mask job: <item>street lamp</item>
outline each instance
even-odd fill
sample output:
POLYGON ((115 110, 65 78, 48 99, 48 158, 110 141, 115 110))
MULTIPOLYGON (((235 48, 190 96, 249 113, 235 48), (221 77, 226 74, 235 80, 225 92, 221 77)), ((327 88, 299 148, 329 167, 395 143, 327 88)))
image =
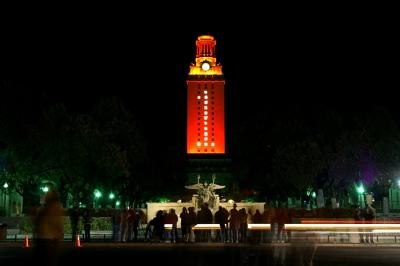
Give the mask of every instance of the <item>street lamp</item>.
POLYGON ((363 185, 362 183, 356 188, 358 195, 358 201, 361 208, 365 208, 364 196, 365 190, 363 185))
POLYGON ((7 194, 6 194, 8 186, 9 186, 7 182, 5 182, 3 186, 3 187, 5 190, 3 194, 4 195, 3 198, 3 205, 4 209, 7 213, 8 210, 7 209, 7 203, 6 205, 7 199, 7 194))
POLYGON ((97 199, 101 197, 102 195, 102 193, 98 190, 97 189, 94 191, 94 195, 97 199))
POLYGON ((47 186, 45 186, 41 188, 42 191, 46 193, 49 191, 49 187, 47 186))
POLYGON ((361 194, 365 193, 365 190, 362 184, 358 187, 357 186, 357 191, 360 195, 361 194))
MULTIPOLYGON (((94 201, 94 205, 96 205, 96 200, 98 200, 102 195, 102 193, 97 189, 95 189, 94 192, 95 200, 94 201)), ((97 207, 95 206, 94 206, 95 208, 97 207)))
POLYGON ((111 200, 115 198, 115 195, 111 192, 109 195, 109 199, 111 199, 111 200))

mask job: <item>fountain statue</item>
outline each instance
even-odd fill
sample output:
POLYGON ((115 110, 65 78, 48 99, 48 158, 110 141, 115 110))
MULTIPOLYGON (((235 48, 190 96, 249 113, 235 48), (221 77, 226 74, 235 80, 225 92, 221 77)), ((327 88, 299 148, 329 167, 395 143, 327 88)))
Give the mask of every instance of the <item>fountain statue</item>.
POLYGON ((215 184, 215 179, 216 179, 215 175, 212 176, 213 180, 212 184, 208 184, 207 182, 201 183, 200 182, 200 175, 197 176, 198 181, 197 184, 186 186, 185 187, 185 188, 190 189, 196 189, 197 191, 198 199, 198 203, 196 207, 199 208, 202 204, 207 203, 212 210, 216 205, 218 199, 218 195, 214 193, 215 190, 225 188, 225 186, 221 185, 215 184))

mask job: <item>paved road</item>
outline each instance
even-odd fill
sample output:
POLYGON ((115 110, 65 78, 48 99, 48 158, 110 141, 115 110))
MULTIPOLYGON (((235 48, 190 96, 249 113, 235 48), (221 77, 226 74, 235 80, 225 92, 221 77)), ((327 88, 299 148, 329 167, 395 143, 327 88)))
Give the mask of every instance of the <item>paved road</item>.
MULTIPOLYGON (((160 266, 171 265, 177 266, 184 265, 211 265, 231 265, 235 266, 250 265, 305 265, 300 261, 309 261, 312 257, 313 266, 319 265, 323 266, 368 265, 400 265, 400 245, 320 245, 316 246, 308 245, 279 244, 271 245, 259 245, 255 246, 227 244, 203 243, 187 245, 181 244, 152 244, 134 243, 124 244, 98 243, 82 244, 83 248, 75 248, 69 243, 64 245, 59 260, 61 266, 76 266, 80 265, 91 266, 106 265, 110 266, 131 265, 156 265, 160 266)), ((41 265, 32 259, 33 249, 25 249, 14 243, 0 243, 0 265, 41 265)))

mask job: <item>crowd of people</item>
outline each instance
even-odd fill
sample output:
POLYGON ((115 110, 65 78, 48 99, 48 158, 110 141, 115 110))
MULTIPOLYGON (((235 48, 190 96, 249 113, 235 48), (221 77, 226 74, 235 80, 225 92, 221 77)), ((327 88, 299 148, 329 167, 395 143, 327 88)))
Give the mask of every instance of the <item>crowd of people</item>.
MULTIPOLYGON (((365 223, 367 224, 372 222, 375 218, 375 211, 371 206, 367 206, 365 209, 359 208, 357 208, 355 218, 354 218, 356 222, 361 223, 365 223)), ((360 243, 374 243, 373 233, 369 230, 364 230, 360 229, 359 239, 360 243)))
MULTIPOLYGON (((145 214, 139 209, 128 207, 120 209, 114 209, 111 216, 112 232, 112 241, 117 242, 132 242, 142 238, 146 241, 163 242, 181 242, 185 243, 202 242, 220 242, 241 243, 252 242, 259 243, 286 242, 291 241, 291 232, 285 230, 284 224, 293 222, 293 209, 282 206, 276 208, 265 204, 263 212, 257 209, 253 212, 244 208, 238 209, 235 203, 230 210, 220 206, 214 214, 205 202, 197 212, 194 207, 183 207, 181 213, 176 213, 176 209, 164 210, 158 210, 154 218, 146 222, 145 214), (248 231, 248 223, 255 224, 271 224, 271 229, 248 231), (196 228, 196 224, 219 224, 218 230, 196 228), (139 238, 139 230, 144 233, 139 238), (180 219, 180 228, 177 227, 180 219)), ((80 210, 77 206, 69 210, 71 226, 72 241, 76 240, 77 235, 80 235, 79 224, 80 217, 82 217, 82 223, 84 231, 84 240, 89 242, 91 238, 92 213, 90 207, 80 210)), ((370 222, 375 219, 374 209, 369 208, 364 209, 358 209, 354 219, 366 223, 370 222)), ((46 210, 42 207, 43 211, 39 211, 35 220, 37 234, 40 242, 41 228, 46 221, 40 214, 46 210)), ((374 243, 372 234, 365 230, 360 232, 360 243, 374 243)), ((50 195, 44 206, 49 208, 52 202, 50 195)), ((63 239, 63 229, 61 227, 59 239, 63 239)), ((56 217, 61 217, 62 214, 60 210, 56 217)), ((61 223, 59 218, 57 224, 61 223)))
POLYGON ((189 207, 188 209, 184 207, 179 215, 181 221, 180 234, 177 227, 178 217, 173 208, 168 211, 159 210, 154 218, 148 222, 145 232, 144 240, 151 241, 184 242, 188 243, 195 242, 206 242, 215 241, 220 242, 243 243, 250 241, 261 242, 283 242, 288 240, 288 234, 284 229, 284 224, 291 222, 290 213, 289 208, 273 208, 265 207, 263 214, 258 209, 253 213, 245 208, 237 209, 236 203, 230 211, 220 205, 214 216, 206 203, 202 206, 196 213, 194 207, 189 207), (248 223, 261 224, 272 224, 272 230, 248 232, 248 223), (213 224, 219 224, 219 229, 215 231, 215 235, 212 235, 210 229, 202 230, 194 230, 196 224, 213 224), (171 228, 165 228, 165 225, 171 225, 171 228))

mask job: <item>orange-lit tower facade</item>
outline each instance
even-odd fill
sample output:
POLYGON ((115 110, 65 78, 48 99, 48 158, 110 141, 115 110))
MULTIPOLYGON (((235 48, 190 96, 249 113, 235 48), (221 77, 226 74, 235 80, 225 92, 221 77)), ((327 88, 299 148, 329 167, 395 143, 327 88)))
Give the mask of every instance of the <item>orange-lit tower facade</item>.
POLYGON ((224 101, 224 90, 225 82, 221 65, 217 63, 216 54, 216 41, 213 36, 203 35, 198 37, 196 44, 196 54, 195 63, 190 66, 187 82, 187 154, 225 154, 225 124, 224 101))

